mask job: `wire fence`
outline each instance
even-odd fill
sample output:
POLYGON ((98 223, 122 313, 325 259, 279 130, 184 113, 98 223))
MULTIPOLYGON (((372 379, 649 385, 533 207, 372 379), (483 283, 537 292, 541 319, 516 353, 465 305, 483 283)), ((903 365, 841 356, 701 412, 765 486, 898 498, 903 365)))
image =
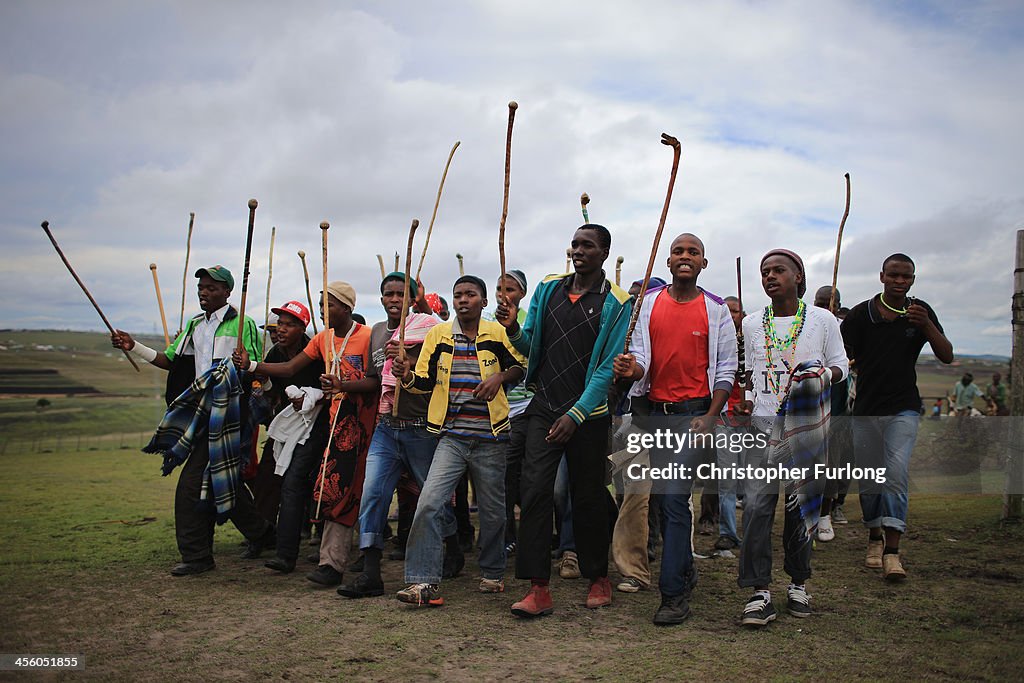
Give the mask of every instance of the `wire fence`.
POLYGON ((147 431, 99 435, 81 435, 75 434, 53 435, 38 435, 33 437, 13 438, 0 438, 0 456, 39 453, 83 452, 120 449, 131 450, 139 450, 148 443, 153 434, 152 430, 147 431))

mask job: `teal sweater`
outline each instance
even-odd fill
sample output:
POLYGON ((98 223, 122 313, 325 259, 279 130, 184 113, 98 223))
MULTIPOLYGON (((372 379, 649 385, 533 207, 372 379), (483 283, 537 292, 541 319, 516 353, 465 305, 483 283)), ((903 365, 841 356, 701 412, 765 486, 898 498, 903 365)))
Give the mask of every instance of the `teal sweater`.
MULTIPOLYGON (((609 291, 602 309, 598 335, 586 374, 586 386, 580 398, 567 413, 577 424, 608 414, 607 396, 613 379, 613 358, 622 353, 632 308, 632 300, 627 292, 613 283, 606 280, 609 291)), ((544 314, 552 294, 570 274, 548 275, 537 287, 531 299, 529 310, 525 322, 519 330, 508 338, 515 348, 530 359, 525 380, 527 388, 536 390, 534 381, 544 353, 542 347, 544 314)))

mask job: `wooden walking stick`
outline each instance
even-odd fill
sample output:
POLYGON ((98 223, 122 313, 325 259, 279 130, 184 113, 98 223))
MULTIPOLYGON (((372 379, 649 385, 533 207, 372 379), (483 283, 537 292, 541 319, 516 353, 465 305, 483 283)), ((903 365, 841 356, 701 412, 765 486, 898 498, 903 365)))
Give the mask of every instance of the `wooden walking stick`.
POLYGON ((565 271, 566 273, 570 272, 571 260, 571 249, 566 247, 566 253, 565 251, 566 259, 565 271))
POLYGON ((581 208, 585 223, 588 224, 590 223, 587 206, 590 201, 590 197, 585 191, 580 198, 581 208))
POLYGON ((508 106, 508 120, 506 144, 504 188, 502 210, 500 222, 498 243, 500 272, 499 283, 503 282, 506 274, 504 241, 506 221, 507 217, 510 179, 510 161, 513 127, 515 115, 518 105, 515 101, 509 101, 508 106))
POLYGON ((381 275, 382 281, 386 277, 387 273, 385 269, 383 258, 381 254, 376 254, 379 264, 381 275))
MULTIPOLYGON (((405 324, 408 310, 410 303, 409 299, 411 286, 409 278, 410 274, 414 235, 419 223, 418 219, 413 219, 410 229, 408 239, 405 278, 406 285, 403 297, 403 305, 400 317, 398 330, 399 338, 399 347, 398 354, 400 358, 404 360, 406 356, 404 344, 405 338, 405 324)), ((401 388, 401 380, 396 382, 394 398, 392 408, 392 417, 397 416, 399 400, 401 388)))
MULTIPOLYGON (((334 331, 330 324, 329 316, 328 295, 328 232, 330 225, 325 221, 319 224, 322 231, 322 277, 323 287, 321 295, 322 317, 325 333, 323 354, 326 374, 331 375, 337 375, 340 369, 338 363, 338 356, 334 348, 334 331)), ((323 454, 320 472, 320 484, 315 517, 319 518, 326 475, 326 466, 340 409, 340 406, 335 412, 330 424, 327 443, 323 454)), ((329 410, 334 407, 334 402, 343 399, 343 394, 334 394, 328 405, 329 410)))
MULTIPOLYGON (((66 267, 87 297, 101 318, 103 322, 112 335, 116 332, 85 285, 74 270, 53 236, 50 230, 48 221, 42 221, 41 226, 57 252, 66 267)), ((125 356, 137 372, 141 370, 134 360, 129 354, 127 350, 122 349, 125 356)))
POLYGON ((309 280, 309 275, 306 260, 306 255, 304 251, 298 250, 298 255, 302 264, 303 271, 308 304, 311 315, 311 321, 313 326, 314 336, 317 334, 317 326, 316 322, 317 316, 312 315, 314 309, 311 296, 309 280))
POLYGON ((258 203, 256 199, 250 199, 248 203, 249 213, 243 272, 241 298, 239 313, 239 319, 237 343, 237 351, 243 350, 243 337, 245 326, 245 315, 247 296, 247 289, 250 270, 249 270, 251 254, 252 240, 254 229, 254 225, 255 213, 258 203))
POLYGON ((677 139, 663 132, 661 143, 673 147, 673 160, 667 192, 659 224, 652 247, 649 260, 641 287, 634 305, 624 344, 624 353, 628 353, 632 337, 639 315, 641 306, 651 275, 665 224, 675 182, 681 153, 681 145, 677 139))
MULTIPOLYGON (((743 385, 746 386, 745 350, 743 330, 741 324, 737 330, 738 356, 738 377, 743 385)), ((742 296, 741 263, 741 257, 736 257, 737 300, 741 312, 743 311, 742 296)))
POLYGON ((157 274, 157 266, 155 263, 151 263, 149 267, 152 273, 156 295, 158 303, 160 315, 165 341, 165 347, 169 347, 170 343, 166 317, 157 274))
POLYGON ((190 211, 190 216, 186 247, 186 253, 183 277, 182 290, 182 295, 178 334, 184 329, 183 325, 186 297, 186 293, 190 253, 190 244, 193 230, 195 213, 190 211))
POLYGON ((397 250, 394 255, 394 271, 398 271, 400 266, 400 258, 399 253, 397 250))
POLYGON ((846 196, 845 209, 841 221, 838 232, 834 263, 833 275, 829 305, 829 311, 833 313, 833 307, 835 302, 837 286, 837 279, 840 255, 842 237, 845 223, 849 214, 851 194, 851 184, 850 173, 845 173, 846 189, 846 196))
POLYGON ((445 166, 436 196, 433 212, 424 244, 416 274, 415 281, 419 281, 422 270, 434 223, 437 213, 442 192, 449 167, 455 153, 461 142, 457 140, 452 147, 445 166))
POLYGON ((267 288, 266 291, 265 314, 265 321, 263 329, 262 345, 262 349, 266 351, 267 326, 269 325, 270 303, 271 284, 272 276, 272 269, 274 249, 274 245, 276 233, 276 226, 272 226, 269 255, 267 288))
POLYGON ((618 256, 616 260, 615 277, 615 283, 617 286, 621 286, 621 273, 622 265, 624 261, 624 257, 618 256))
POLYGON ((460 277, 465 275, 464 266, 463 256, 461 253, 457 253, 456 255, 457 261, 458 259, 460 277))

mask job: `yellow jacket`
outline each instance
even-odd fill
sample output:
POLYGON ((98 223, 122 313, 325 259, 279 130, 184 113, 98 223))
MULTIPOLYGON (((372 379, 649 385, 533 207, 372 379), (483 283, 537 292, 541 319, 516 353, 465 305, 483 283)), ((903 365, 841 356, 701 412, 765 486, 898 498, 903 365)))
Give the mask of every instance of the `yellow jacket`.
MULTIPOLYGON (((403 388, 413 393, 431 394, 427 417, 427 429, 434 433, 440 433, 448 412, 449 386, 454 353, 454 332, 462 333, 456 318, 450 322, 437 325, 429 330, 423 344, 412 379, 407 383, 402 381, 403 388)), ((475 343, 480 369, 481 381, 513 367, 521 367, 525 373, 527 359, 516 350, 509 340, 504 327, 497 322, 480 319, 475 343)), ((503 386, 496 396, 487 404, 493 434, 497 435, 510 427, 508 415, 509 405, 503 386)))

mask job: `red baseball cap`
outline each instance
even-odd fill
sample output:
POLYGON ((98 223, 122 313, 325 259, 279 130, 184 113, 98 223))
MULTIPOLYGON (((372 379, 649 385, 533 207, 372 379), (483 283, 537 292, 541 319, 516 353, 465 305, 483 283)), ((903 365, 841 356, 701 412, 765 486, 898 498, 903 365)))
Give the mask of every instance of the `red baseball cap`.
POLYGON ((304 326, 308 326, 311 320, 311 316, 309 310, 305 305, 298 301, 293 301, 286 302, 283 306, 272 308, 271 311, 279 315, 284 314, 289 314, 300 320, 304 326))

